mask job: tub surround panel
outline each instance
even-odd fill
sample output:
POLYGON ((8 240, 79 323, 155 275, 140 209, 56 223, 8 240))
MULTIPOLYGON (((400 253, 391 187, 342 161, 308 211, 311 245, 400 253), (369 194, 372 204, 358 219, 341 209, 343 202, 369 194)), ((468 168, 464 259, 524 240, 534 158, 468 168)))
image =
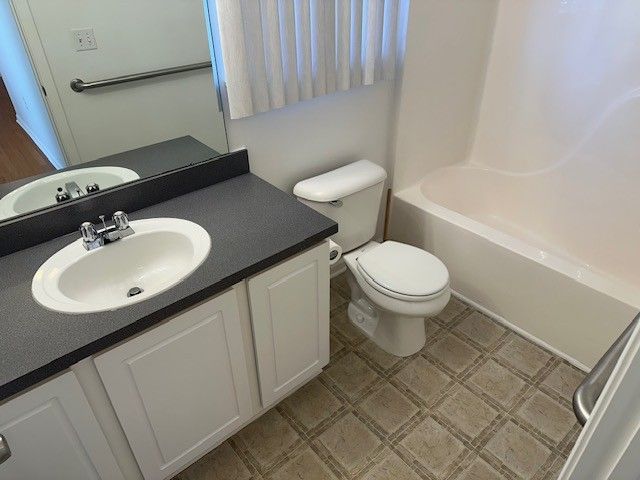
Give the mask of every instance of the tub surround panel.
POLYGON ((455 164, 465 159, 472 144, 491 44, 498 0, 451 1, 443 0, 419 0, 411 3, 407 41, 407 46, 401 91, 399 97, 393 188, 399 190, 415 183, 418 179, 439 166, 455 164))
MULTIPOLYGON (((0 399, 6 398, 64 369, 85 358, 117 343, 230 287, 240 281, 319 242, 337 232, 338 225, 252 174, 244 174, 130 214, 132 220, 157 217, 175 217, 193 221, 209 231, 212 241, 211 252, 201 267, 185 280, 165 293, 124 309, 93 314, 71 315, 48 311, 37 304, 30 293, 32 276, 41 264, 55 252, 78 238, 78 234, 73 233, 0 258, 0 270, 6 273, 0 278, 0 304, 4 307, 0 326, 0 350, 3 354, 0 370, 0 399)), ((93 277, 78 281, 100 281, 100 271, 93 277)), ((119 203, 108 203, 110 209, 120 209, 119 203)))
MULTIPOLYGON (((640 3, 634 0, 619 0, 612 2, 597 0, 565 1, 549 0, 500 1, 475 142, 471 156, 472 161, 498 169, 521 173, 532 173, 557 166, 568 157, 577 157, 573 169, 590 168, 590 158, 574 154, 581 145, 592 136, 593 130, 611 111, 626 103, 637 103, 640 64, 637 60, 640 37, 640 3)), ((583 191, 583 184, 573 181, 572 188, 583 191)), ((610 148, 619 147, 614 137, 610 137, 610 148)), ((625 144, 633 143, 636 135, 625 137, 625 144)), ((609 165, 616 164, 618 159, 608 158, 609 165)))
POLYGON ((87 221, 97 222, 99 215, 103 214, 108 217, 116 210, 130 212, 141 209, 249 172, 248 154, 246 150, 240 150, 197 164, 188 166, 119 186, 66 203, 57 205, 22 216, 10 219, 0 225, 0 256, 10 254, 77 230, 82 222, 87 221))

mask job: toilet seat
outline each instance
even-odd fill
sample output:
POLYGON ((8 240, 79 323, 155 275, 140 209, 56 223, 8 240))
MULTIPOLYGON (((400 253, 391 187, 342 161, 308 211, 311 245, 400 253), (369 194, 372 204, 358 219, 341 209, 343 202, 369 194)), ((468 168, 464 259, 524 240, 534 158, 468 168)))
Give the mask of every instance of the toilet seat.
POLYGON ((391 354, 406 357, 414 354, 424 347, 426 341, 425 318, 437 315, 444 309, 450 298, 449 276, 445 268, 443 273, 438 262, 434 262, 430 254, 410 246, 393 242, 384 242, 388 245, 371 242, 356 250, 345 254, 343 258, 348 268, 347 279, 351 293, 351 297, 347 311, 350 322, 365 333, 380 347, 391 354), (408 295, 394 290, 403 290, 412 293, 426 293, 426 295, 408 295), (367 252, 376 252, 375 256, 366 256, 367 252), (377 271, 384 265, 383 273, 377 271), (402 250, 401 255, 396 255, 398 250, 402 250), (369 273, 374 272, 375 277, 369 273))
POLYGON ((449 274, 445 266, 438 258, 423 250, 409 245, 391 241, 386 241, 378 246, 368 249, 358 256, 356 260, 358 271, 369 285, 380 293, 396 299, 412 302, 421 302, 437 296, 448 290, 449 282, 449 274))

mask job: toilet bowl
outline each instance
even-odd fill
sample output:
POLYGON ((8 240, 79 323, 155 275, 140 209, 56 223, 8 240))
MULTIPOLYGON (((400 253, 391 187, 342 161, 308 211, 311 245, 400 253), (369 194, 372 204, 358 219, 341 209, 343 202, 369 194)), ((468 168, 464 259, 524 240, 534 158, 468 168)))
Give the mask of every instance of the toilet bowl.
POLYGON ((344 261, 347 266, 347 279, 351 292, 351 298, 348 309, 348 316, 351 322, 383 349, 391 354, 404 357, 412 355, 423 348, 426 341, 425 318, 437 315, 443 310, 450 298, 449 275, 447 269, 439 259, 425 251, 402 243, 388 241, 383 243, 369 242, 364 246, 344 255, 344 261))
POLYGON ((359 160, 329 172, 298 182, 292 191, 300 201, 339 223, 339 232, 331 238, 343 251, 342 260, 332 266, 332 276, 339 274, 346 266, 348 283, 351 289, 351 299, 348 309, 349 319, 379 346, 390 353, 399 356, 409 356, 420 350, 426 342, 425 317, 437 315, 446 305, 450 299, 449 274, 443 263, 428 252, 412 246, 392 241, 377 243, 371 240, 375 236, 384 186, 387 175, 383 168, 367 160, 359 160))

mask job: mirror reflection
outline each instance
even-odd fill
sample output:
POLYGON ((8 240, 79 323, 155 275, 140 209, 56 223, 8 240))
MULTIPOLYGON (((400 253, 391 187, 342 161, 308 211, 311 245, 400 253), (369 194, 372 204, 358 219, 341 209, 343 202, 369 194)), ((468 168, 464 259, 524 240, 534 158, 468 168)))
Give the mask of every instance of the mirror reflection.
POLYGON ((118 185, 210 159, 228 151, 224 120, 217 90, 217 75, 211 57, 203 5, 200 0, 161 1, 147 0, 106 2, 69 0, 0 0, 0 221, 99 192, 118 185))

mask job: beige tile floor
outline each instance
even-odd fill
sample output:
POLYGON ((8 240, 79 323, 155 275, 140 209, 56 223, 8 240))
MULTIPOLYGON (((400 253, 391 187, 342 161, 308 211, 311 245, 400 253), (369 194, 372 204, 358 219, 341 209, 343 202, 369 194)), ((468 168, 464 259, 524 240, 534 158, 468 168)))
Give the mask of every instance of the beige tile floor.
POLYGON ((331 283, 331 362, 322 374, 176 477, 180 480, 288 480, 353 479, 372 480, 457 479, 464 480, 533 479, 556 479, 580 430, 571 410, 570 398, 584 374, 561 359, 538 347, 454 298, 438 317, 427 321, 428 340, 422 351, 407 359, 396 358, 380 350, 349 323, 346 314, 348 291, 343 277, 331 283))

